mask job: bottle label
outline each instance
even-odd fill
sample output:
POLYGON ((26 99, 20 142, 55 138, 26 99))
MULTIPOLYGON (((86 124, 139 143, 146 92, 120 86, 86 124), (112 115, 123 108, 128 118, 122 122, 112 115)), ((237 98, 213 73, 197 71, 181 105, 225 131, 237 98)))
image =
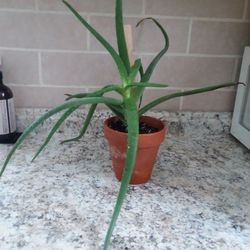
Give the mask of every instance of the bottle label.
POLYGON ((16 125, 15 114, 14 101, 12 97, 11 99, 5 100, 0 100, 0 135, 4 135, 12 133, 16 131, 16 125))

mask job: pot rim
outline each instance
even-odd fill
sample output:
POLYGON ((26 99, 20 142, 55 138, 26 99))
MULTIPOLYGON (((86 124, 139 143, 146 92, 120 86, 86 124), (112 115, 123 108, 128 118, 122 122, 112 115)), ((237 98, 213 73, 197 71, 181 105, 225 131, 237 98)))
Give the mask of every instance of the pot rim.
MULTIPOLYGON (((162 127, 159 131, 147 134, 139 134, 139 137, 149 137, 155 135, 159 135, 163 133, 165 134, 167 131, 167 129, 164 123, 158 118, 157 118, 150 116, 140 116, 140 118, 142 117, 151 118, 149 119, 154 119, 161 123, 162 127)), ((116 133, 120 135, 121 136, 127 136, 128 134, 129 133, 119 131, 111 128, 108 126, 108 122, 113 119, 117 117, 118 116, 114 116, 107 118, 104 122, 104 128, 108 130, 113 132, 111 133, 116 133)))

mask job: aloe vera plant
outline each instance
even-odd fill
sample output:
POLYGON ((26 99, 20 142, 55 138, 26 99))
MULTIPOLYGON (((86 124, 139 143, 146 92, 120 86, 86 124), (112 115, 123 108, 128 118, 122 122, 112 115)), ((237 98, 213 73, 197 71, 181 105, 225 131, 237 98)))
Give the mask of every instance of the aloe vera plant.
POLYGON ((156 83, 150 82, 151 76, 158 62, 167 51, 169 46, 169 41, 167 33, 158 21, 153 18, 145 18, 138 22, 137 27, 147 19, 153 21, 155 25, 159 28, 165 41, 165 45, 161 51, 157 54, 147 68, 144 70, 140 59, 135 60, 134 65, 130 65, 124 31, 122 3, 122 0, 116 0, 116 14, 115 18, 117 39, 118 51, 117 51, 71 6, 66 0, 62 1, 75 16, 89 31, 106 49, 112 57, 116 65, 119 72, 121 82, 118 84, 111 84, 91 93, 81 93, 74 95, 67 94, 67 99, 63 103, 43 114, 40 118, 35 121, 26 129, 8 154, 0 172, 0 178, 6 167, 16 150, 23 142, 27 138, 29 134, 47 119, 57 113, 64 111, 64 112, 49 133, 46 139, 34 156, 33 160, 39 155, 62 124, 74 111, 84 105, 91 104, 89 111, 78 136, 74 138, 63 141, 62 143, 79 140, 85 133, 89 125, 98 104, 105 104, 121 121, 125 123, 128 129, 128 139, 127 152, 124 171, 117 199, 114 210, 104 243, 104 249, 108 249, 111 237, 124 200, 131 177, 136 157, 139 132, 139 117, 157 105, 173 98, 189 95, 197 94, 214 90, 225 87, 233 86, 239 84, 234 82, 216 85, 180 92, 173 93, 168 95, 162 96, 149 103, 141 108, 139 104, 145 88, 151 87, 158 88, 167 88, 168 84, 156 83), (119 99, 104 97, 104 93, 115 92, 119 94, 119 99), (140 80, 136 81, 138 75, 140 75, 140 80))

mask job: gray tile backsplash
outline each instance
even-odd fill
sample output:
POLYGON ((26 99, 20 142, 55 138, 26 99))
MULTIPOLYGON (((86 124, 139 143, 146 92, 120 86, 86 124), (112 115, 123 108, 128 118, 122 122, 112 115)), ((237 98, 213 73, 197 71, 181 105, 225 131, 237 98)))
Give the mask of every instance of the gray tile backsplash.
MULTIPOLYGON (((4 81, 13 88, 15 93, 18 107, 50 107, 64 99, 63 92, 89 91, 105 84, 119 82, 119 77, 111 57, 106 53, 104 49, 85 29, 67 9, 60 0, 0 0, 0 54, 3 60, 4 81)), ((197 87, 236 80, 239 72, 241 59, 244 47, 250 44, 250 0, 124 0, 125 23, 132 25, 134 49, 134 57, 142 57, 145 67, 153 57, 164 45, 162 34, 151 21, 145 21, 139 28, 135 28, 136 23, 143 17, 152 16, 158 19, 169 33, 170 41, 169 53, 162 60, 152 77, 152 81, 168 83, 172 86, 167 90, 162 91, 154 89, 145 93, 143 104, 162 94, 197 87)), ((69 2, 77 8, 88 21, 116 47, 114 17, 115 0, 70 0, 69 2)), ((235 89, 226 89, 200 96, 177 99, 165 104, 160 105, 158 109, 174 110, 213 111, 231 111, 233 106, 235 89)))

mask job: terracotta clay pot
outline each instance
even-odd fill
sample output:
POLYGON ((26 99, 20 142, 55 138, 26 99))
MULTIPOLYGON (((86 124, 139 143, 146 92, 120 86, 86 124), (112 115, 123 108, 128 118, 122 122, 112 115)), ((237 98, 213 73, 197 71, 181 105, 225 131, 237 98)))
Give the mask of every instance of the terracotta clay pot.
MULTIPOLYGON (((165 137, 166 129, 163 123, 158 119, 146 116, 141 116, 140 121, 145 123, 158 129, 159 131, 154 133, 146 134, 140 134, 139 137, 137 156, 135 165, 130 184, 139 184, 146 183, 150 179, 153 168, 156 158, 159 147, 165 137)), ((111 117, 105 121, 104 126, 104 133, 107 140, 108 140, 111 152, 113 168, 116 176, 119 181, 121 180, 126 157, 127 139, 127 133, 117 131, 108 127, 111 120, 118 119, 115 117, 111 117)))

